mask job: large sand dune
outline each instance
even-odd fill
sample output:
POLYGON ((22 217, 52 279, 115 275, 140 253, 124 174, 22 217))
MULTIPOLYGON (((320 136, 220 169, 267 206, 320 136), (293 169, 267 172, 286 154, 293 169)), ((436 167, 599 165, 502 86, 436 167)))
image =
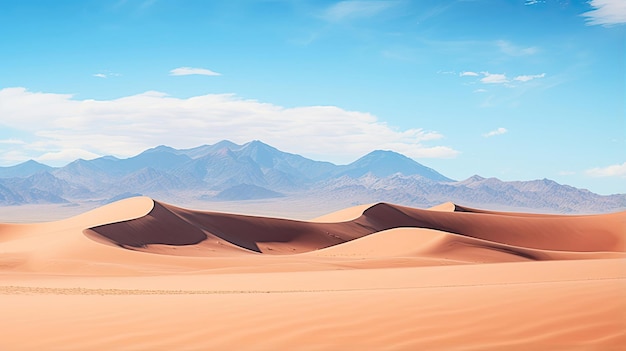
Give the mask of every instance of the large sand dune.
POLYGON ((425 210, 382 203, 354 207, 308 221, 189 210, 140 197, 117 202, 66 220, 32 224, 0 224, 0 350, 164 349, 238 349, 261 350, 290 349, 322 350, 333 349, 422 349, 481 350, 485 349, 618 350, 626 341, 626 212, 584 216, 566 216, 499 212, 469 208, 449 203, 425 210))

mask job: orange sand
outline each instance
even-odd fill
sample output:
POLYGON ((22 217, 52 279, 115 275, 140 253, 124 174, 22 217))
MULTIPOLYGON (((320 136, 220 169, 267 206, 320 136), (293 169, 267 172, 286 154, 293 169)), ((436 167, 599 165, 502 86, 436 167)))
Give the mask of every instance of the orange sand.
POLYGON ((374 204, 347 209, 309 221, 301 221, 188 210, 140 197, 117 202, 66 220, 33 224, 0 224, 0 350, 344 350, 348 349, 387 350, 620 350, 626 343, 626 212, 588 216, 566 216, 495 212, 468 208, 448 203, 425 210, 386 204, 374 204))

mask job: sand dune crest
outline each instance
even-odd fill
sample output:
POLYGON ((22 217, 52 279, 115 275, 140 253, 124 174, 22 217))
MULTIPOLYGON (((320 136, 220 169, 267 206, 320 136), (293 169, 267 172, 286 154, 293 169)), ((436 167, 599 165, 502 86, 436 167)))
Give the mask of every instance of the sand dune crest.
MULTIPOLYGON (((441 236, 441 247, 452 247, 493 252, 530 260, 563 259, 575 259, 594 255, 576 255, 570 253, 583 252, 600 254, 606 252, 624 253, 626 212, 594 216, 523 215, 484 211, 465 208, 450 203, 428 210, 417 209, 383 203, 356 207, 308 222, 284 219, 190 210, 155 202, 152 210, 143 217, 96 226, 85 230, 87 237, 108 241, 121 247, 151 252, 151 246, 195 246, 193 256, 214 255, 224 252, 239 251, 243 253, 288 254, 303 253, 346 244, 350 241, 378 233, 376 243, 373 239, 349 246, 371 245, 374 252, 385 247, 381 241, 398 242, 394 239, 379 239, 391 235, 380 233, 399 228, 412 228, 415 230, 402 232, 415 237, 410 240, 401 240, 411 252, 418 253, 431 230, 446 234, 441 236), (360 212, 358 217, 346 221, 360 212), (327 222, 332 218, 340 221, 327 222)), ((176 251, 180 256, 185 254, 185 249, 176 251)))

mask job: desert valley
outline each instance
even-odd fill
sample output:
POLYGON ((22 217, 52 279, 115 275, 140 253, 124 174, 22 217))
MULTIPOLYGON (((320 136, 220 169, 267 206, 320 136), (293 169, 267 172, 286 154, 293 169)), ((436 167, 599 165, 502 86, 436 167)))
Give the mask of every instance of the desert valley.
POLYGON ((355 206, 307 221, 185 209, 145 197, 130 197, 66 219, 51 222, 0 224, 0 348, 10 350, 83 350, 88 349, 143 350, 271 350, 286 349, 309 350, 350 349, 393 350, 619 350, 626 342, 626 300, 622 299, 626 286, 626 212, 592 215, 554 215, 482 210, 446 203, 426 209, 380 203, 355 206))

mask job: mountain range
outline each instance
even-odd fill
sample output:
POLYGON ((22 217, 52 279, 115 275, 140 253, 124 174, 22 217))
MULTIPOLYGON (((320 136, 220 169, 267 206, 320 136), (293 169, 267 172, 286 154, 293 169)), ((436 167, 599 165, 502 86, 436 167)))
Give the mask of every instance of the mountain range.
POLYGON ((412 206, 430 206, 448 201, 475 206, 510 209, 515 208, 564 213, 602 212, 615 211, 626 208, 626 194, 602 196, 583 189, 559 184, 549 179, 507 182, 494 178, 484 178, 477 175, 461 181, 454 180, 401 154, 391 151, 376 150, 347 165, 338 165, 328 162, 312 160, 299 155, 281 151, 260 141, 254 141, 241 145, 225 140, 212 145, 204 145, 189 149, 176 149, 166 146, 158 146, 126 159, 107 156, 89 160, 78 159, 62 167, 51 167, 32 160, 10 167, 0 167, 0 206, 48 203, 75 203, 89 201, 107 202, 140 194, 167 200, 188 199, 211 201, 239 201, 289 197, 293 198, 313 196, 331 201, 351 199, 352 203, 387 202, 412 206))

